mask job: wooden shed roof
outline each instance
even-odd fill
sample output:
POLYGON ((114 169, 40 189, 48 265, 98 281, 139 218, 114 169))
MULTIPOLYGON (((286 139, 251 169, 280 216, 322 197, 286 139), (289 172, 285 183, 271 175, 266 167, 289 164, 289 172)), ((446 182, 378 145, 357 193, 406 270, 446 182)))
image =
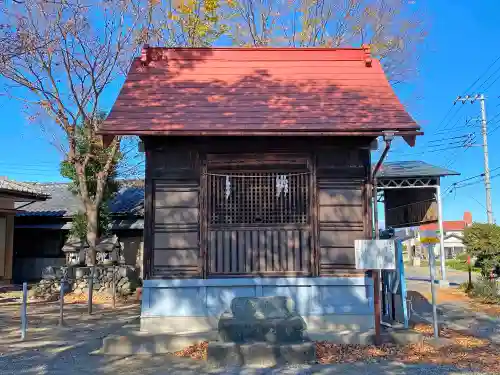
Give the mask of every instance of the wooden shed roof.
POLYGON ((145 47, 141 57, 134 60, 125 82, 109 116, 100 129, 102 135, 128 134, 141 135, 308 135, 378 135, 385 131, 395 131, 413 138, 420 128, 406 111, 393 91, 378 60, 372 59, 367 48, 185 48, 155 48, 145 47))

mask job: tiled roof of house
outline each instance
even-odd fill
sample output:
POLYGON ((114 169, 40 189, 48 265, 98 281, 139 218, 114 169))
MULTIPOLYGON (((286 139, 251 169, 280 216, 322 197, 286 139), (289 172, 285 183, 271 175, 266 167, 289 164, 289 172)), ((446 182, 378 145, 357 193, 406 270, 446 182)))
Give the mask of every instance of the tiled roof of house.
POLYGON ((124 84, 110 114, 100 129, 101 134, 259 135, 272 134, 354 134, 377 135, 386 130, 398 131, 412 138, 420 128, 406 111, 391 87, 378 60, 371 57, 368 48, 150 48, 145 48, 141 57, 135 59, 124 84))
MULTIPOLYGON (((23 207, 17 214, 17 216, 41 216, 64 217, 70 217, 83 209, 82 205, 78 198, 69 189, 69 184, 65 183, 51 183, 39 185, 46 191, 51 194, 51 198, 41 202, 35 202, 23 207)), ((125 181, 122 186, 109 204, 111 213, 117 215, 122 214, 126 215, 143 216, 144 212, 144 190, 143 181, 135 181, 125 181)))
POLYGON ((41 185, 37 184, 32 184, 14 181, 8 179, 4 177, 0 177, 0 192, 4 191, 3 192, 15 194, 29 195, 35 198, 46 199, 50 195, 43 189, 41 185))
MULTIPOLYGON (((463 216, 463 220, 449 221, 443 221, 443 229, 445 232, 456 231, 463 231, 464 229, 472 224, 472 215, 470 212, 466 211, 463 216)), ((429 230, 438 230, 439 228, 438 223, 428 224, 422 225, 418 228, 422 231, 429 230)))
MULTIPOLYGON (((464 220, 460 220, 458 221, 443 221, 443 230, 446 231, 463 231, 467 225, 464 220)), ((438 224, 437 223, 434 223, 430 224, 421 225, 419 230, 438 230, 439 228, 438 224)))

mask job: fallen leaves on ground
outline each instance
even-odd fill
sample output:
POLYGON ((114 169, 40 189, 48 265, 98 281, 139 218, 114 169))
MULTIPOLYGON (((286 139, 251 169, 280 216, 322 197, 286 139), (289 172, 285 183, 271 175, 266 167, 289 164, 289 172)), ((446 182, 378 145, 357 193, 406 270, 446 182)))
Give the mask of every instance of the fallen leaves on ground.
MULTIPOLYGON (((500 366, 500 347, 485 339, 478 338, 445 328, 440 331, 440 336, 451 340, 451 346, 436 349, 427 342, 433 335, 432 326, 422 324, 416 326, 414 330, 424 334, 424 342, 420 344, 412 344, 404 346, 397 346, 389 344, 378 346, 372 346, 334 344, 326 341, 316 342, 316 357, 318 362, 324 364, 338 363, 371 362, 382 360, 387 360, 410 364, 425 363, 429 364, 452 365, 457 367, 476 371, 495 372, 500 366)), ((206 360, 208 342, 201 342, 174 353, 176 356, 206 360)))
POLYGON ((174 353, 175 356, 182 357, 188 357, 192 359, 201 360, 206 360, 207 358, 207 353, 208 343, 209 342, 205 341, 193 345, 179 351, 175 352, 174 353))
POLYGON ((440 336, 451 340, 451 346, 436 349, 427 342, 433 335, 432 325, 416 325, 414 330, 424 335, 424 342, 420 344, 412 344, 404 346, 397 346, 389 344, 380 346, 340 345, 324 342, 316 342, 317 361, 321 363, 339 363, 365 361, 389 360, 404 363, 428 363, 446 365, 453 365, 457 367, 489 372, 496 371, 500 365, 500 347, 486 340, 467 335, 445 328, 440 331, 440 336))
MULTIPOLYGON (((88 299, 88 294, 81 294, 69 293, 64 296, 64 303, 69 304, 80 304, 87 303, 88 299)), ((93 304, 106 304, 112 302, 112 297, 106 294, 98 293, 93 293, 92 300, 93 304)))
MULTIPOLYGON (((70 293, 65 295, 64 300, 66 304, 86 304, 88 300, 88 294, 80 294, 70 293)), ((112 298, 109 294, 103 293, 98 293, 94 292, 92 296, 92 300, 93 304, 112 304, 112 298)), ((116 304, 125 303, 139 303, 138 299, 133 295, 128 296, 116 296, 116 304)))

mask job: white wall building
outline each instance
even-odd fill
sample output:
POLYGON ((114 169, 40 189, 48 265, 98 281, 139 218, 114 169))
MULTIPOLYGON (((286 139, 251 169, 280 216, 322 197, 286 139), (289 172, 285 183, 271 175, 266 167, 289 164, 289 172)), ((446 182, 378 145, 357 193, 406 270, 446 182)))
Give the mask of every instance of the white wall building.
MULTIPOLYGON (((469 212, 465 212, 462 220, 452 221, 443 221, 444 241, 445 258, 450 259, 455 258, 457 255, 466 251, 466 247, 463 242, 464 230, 472 224, 472 214, 469 212)), ((438 223, 420 225, 418 234, 419 233, 424 230, 438 230, 438 223)), ((441 254, 440 244, 437 244, 435 248, 436 254, 441 254)))

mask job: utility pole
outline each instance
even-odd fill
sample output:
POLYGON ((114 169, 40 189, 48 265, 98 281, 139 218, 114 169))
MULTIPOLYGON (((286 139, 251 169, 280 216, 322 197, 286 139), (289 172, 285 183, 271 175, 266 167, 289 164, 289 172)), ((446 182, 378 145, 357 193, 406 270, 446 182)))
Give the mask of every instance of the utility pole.
POLYGON ((488 152, 487 129, 487 121, 485 103, 485 98, 484 94, 478 94, 474 96, 467 95, 463 97, 462 96, 458 96, 454 103, 455 105, 457 101, 461 101, 463 105, 466 102, 474 103, 477 99, 480 103, 481 113, 481 131, 483 139, 484 168, 484 179, 486 195, 486 200, 487 220, 489 224, 494 224, 493 216, 491 198, 491 185, 490 180, 489 157, 488 152))

